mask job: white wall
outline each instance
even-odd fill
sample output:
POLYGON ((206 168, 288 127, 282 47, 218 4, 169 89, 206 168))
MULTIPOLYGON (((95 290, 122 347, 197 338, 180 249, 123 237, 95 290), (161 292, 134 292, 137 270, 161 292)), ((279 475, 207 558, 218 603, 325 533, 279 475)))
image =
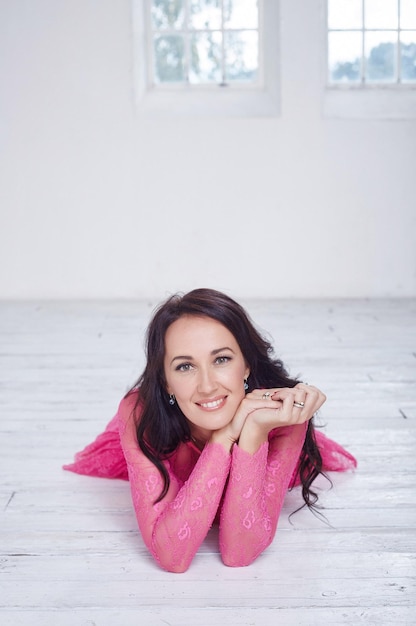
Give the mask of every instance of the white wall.
POLYGON ((414 175, 416 162, 416 121, 330 120, 322 117, 320 21, 322 6, 321 0, 283 0, 282 5, 282 112, 279 118, 257 119, 148 117, 135 110, 133 99, 131 20, 130 0, 0 0, 0 221, 0 298, 155 297, 197 286, 214 286, 238 296, 331 297, 416 296, 416 211, 414 175))

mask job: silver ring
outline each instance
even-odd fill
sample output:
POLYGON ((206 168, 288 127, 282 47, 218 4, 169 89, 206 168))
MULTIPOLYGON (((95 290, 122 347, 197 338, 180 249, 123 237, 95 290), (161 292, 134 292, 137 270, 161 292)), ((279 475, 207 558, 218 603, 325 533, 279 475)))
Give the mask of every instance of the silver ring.
POLYGON ((271 393, 269 392, 265 392, 262 397, 263 401, 264 400, 268 399, 271 395, 271 393))
POLYGON ((296 402, 296 400, 293 404, 293 406, 298 408, 302 408, 306 405, 305 404, 304 402, 296 402))

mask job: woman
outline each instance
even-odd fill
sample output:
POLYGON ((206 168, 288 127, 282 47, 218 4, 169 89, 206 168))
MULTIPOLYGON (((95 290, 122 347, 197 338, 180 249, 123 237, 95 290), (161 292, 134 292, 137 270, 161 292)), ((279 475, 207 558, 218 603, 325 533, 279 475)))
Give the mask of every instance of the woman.
POLYGON ((171 572, 185 572, 214 521, 219 521, 219 543, 223 562, 230 566, 249 565, 273 540, 286 490, 295 484, 301 484, 305 504, 312 508, 318 498, 311 488, 312 481, 324 470, 342 470, 355 467, 356 461, 349 453, 320 433, 315 433, 312 418, 325 401, 325 395, 319 390, 289 377, 281 361, 273 357, 271 346, 256 330, 243 308, 225 294, 209 289, 197 289, 183 296, 172 296, 158 308, 149 326, 147 334, 147 364, 141 377, 122 401, 116 416, 101 436, 76 457, 76 462, 64 468, 92 475, 123 477, 130 480, 133 503, 144 542, 161 567, 171 572))

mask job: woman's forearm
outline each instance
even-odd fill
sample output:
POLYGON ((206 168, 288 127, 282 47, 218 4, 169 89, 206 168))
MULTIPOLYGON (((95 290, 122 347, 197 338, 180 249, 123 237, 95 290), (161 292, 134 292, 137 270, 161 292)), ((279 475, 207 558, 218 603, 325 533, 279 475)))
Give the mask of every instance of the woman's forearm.
POLYGON ((216 515, 229 471, 230 458, 221 447, 214 444, 208 444, 204 450, 187 480, 181 484, 172 473, 168 493, 161 502, 153 504, 160 492, 161 482, 153 468, 147 479, 139 467, 136 468, 129 463, 129 469, 132 497, 140 530, 148 549, 163 568, 172 572, 185 572, 211 526, 216 515))
POLYGON ((282 433, 268 442, 263 442, 255 453, 251 454, 239 446, 234 446, 229 481, 222 511, 220 527, 220 547, 224 563, 231 566, 240 566, 249 565, 270 544, 274 537, 280 513, 290 480, 297 464, 302 447, 306 430, 304 424, 280 429, 282 433))

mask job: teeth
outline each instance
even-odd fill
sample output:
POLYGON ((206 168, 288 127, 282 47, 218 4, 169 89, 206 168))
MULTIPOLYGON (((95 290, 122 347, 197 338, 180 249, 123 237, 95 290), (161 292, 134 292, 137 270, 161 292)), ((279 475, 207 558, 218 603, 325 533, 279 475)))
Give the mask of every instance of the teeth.
POLYGON ((220 399, 215 401, 204 403, 200 403, 202 407, 207 408, 214 408, 218 406, 222 403, 222 401, 224 400, 220 399))

